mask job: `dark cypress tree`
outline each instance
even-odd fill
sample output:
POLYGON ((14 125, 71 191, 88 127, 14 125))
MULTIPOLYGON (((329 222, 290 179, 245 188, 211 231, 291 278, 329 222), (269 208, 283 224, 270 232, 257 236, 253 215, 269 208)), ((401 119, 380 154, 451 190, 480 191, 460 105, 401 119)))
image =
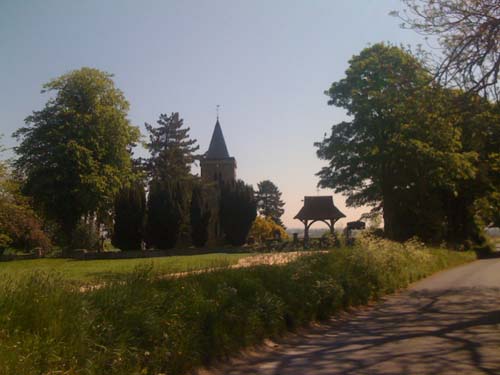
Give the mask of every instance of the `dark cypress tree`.
POLYGON ((279 225, 284 226, 281 220, 281 216, 283 215, 284 211, 284 203, 281 199, 282 194, 277 187, 271 180, 265 180, 258 183, 258 191, 255 193, 259 214, 266 217, 271 219, 279 225))
POLYGON ((208 239, 208 227, 211 215, 211 213, 207 202, 205 201, 202 189, 199 185, 193 188, 192 194, 190 212, 191 234, 191 239, 194 246, 199 247, 203 247, 206 243, 208 239))
POLYGON ((140 250, 143 238, 143 234, 146 205, 145 189, 142 182, 138 181, 122 189, 115 198, 114 213, 115 211, 114 222, 114 228, 112 240, 112 244, 122 250, 140 250))
POLYGON ((257 214, 257 205, 254 196, 253 188, 239 180, 233 183, 224 184, 221 188, 220 215, 220 222, 227 241, 231 244, 237 246, 243 245, 246 241, 248 234, 257 214))
POLYGON ((147 210, 146 242, 149 248, 164 249, 168 249, 172 248, 176 245, 179 235, 179 229, 181 224, 183 211, 182 205, 183 197, 182 198, 183 191, 178 183, 170 183, 166 182, 152 181, 148 197, 147 210))

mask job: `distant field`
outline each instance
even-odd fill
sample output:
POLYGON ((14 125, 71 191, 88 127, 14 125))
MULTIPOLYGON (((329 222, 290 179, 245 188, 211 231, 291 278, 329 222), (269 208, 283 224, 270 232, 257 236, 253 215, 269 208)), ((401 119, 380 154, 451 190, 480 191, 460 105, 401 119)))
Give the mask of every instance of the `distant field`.
POLYGON ((104 260, 95 260, 85 261, 69 259, 47 259, 23 260, 4 262, 0 262, 0 280, 4 280, 8 278, 18 278, 28 273, 40 271, 60 274, 63 278, 74 281, 81 281, 86 282, 98 279, 117 279, 133 271, 138 267, 148 267, 152 266, 156 272, 164 274, 197 270, 214 267, 228 266, 237 263, 239 259, 251 255, 247 253, 231 254, 219 253, 210 254, 183 256, 173 256, 160 258, 138 259, 104 260))

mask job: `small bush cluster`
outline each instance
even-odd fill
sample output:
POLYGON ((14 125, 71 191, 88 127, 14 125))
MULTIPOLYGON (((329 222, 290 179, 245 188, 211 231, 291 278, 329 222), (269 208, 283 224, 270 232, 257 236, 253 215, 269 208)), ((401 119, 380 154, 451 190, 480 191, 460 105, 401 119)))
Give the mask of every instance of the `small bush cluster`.
POLYGON ((83 292, 78 287, 53 276, 36 274, 19 282, 5 282, 0 285, 0 373, 7 375, 56 374, 182 374, 198 366, 208 365, 245 347, 304 325, 313 320, 321 320, 347 307, 366 303, 440 269, 473 260, 474 254, 466 252, 453 252, 442 249, 427 249, 415 242, 400 244, 364 237, 358 246, 305 257, 283 266, 260 266, 244 269, 229 269, 192 275, 175 279, 161 279, 150 269, 139 269, 124 282, 113 282, 94 290, 83 292))

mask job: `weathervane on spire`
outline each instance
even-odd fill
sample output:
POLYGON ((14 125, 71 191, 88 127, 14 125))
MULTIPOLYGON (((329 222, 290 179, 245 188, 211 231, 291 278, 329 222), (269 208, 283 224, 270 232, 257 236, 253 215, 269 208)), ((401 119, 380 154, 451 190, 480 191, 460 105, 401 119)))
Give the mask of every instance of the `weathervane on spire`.
POLYGON ((217 103, 216 108, 217 122, 219 119, 219 113, 220 105, 218 104, 217 103))

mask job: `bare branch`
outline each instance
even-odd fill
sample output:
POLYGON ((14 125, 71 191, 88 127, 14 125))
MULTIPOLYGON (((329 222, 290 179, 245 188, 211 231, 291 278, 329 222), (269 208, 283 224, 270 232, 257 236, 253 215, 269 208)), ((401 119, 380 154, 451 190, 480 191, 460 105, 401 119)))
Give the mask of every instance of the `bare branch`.
POLYGON ((472 92, 482 93, 494 99, 498 97, 498 91, 500 63, 500 0, 402 0, 406 7, 402 14, 395 12, 390 13, 398 17, 404 22, 402 27, 412 29, 422 35, 437 37, 443 56, 440 63, 436 65, 436 79, 441 83, 452 86, 457 86, 472 92))

